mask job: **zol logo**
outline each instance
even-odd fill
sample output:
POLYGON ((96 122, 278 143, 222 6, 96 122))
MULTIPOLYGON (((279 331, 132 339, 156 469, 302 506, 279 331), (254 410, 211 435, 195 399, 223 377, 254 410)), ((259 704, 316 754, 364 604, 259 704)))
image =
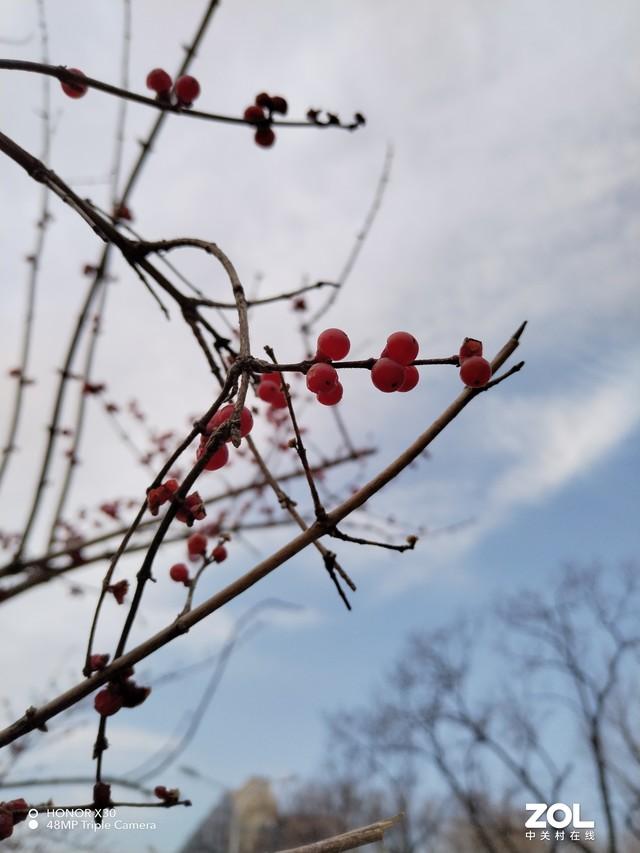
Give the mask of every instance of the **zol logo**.
POLYGON ((544 803, 526 803, 526 811, 534 813, 526 820, 525 827, 531 829, 545 829, 547 824, 556 829, 563 829, 571 824, 574 829, 585 828, 592 828, 596 825, 593 820, 582 820, 580 816, 580 803, 574 803, 570 806, 564 803, 558 802, 548 806, 544 803))

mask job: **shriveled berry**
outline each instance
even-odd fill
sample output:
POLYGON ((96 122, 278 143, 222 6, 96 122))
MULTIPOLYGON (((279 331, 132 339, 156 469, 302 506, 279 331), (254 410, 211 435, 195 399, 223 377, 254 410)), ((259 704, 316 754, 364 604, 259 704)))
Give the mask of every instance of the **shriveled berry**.
POLYGON ((255 133, 255 137, 254 137, 256 144, 262 147, 271 147, 275 141, 275 134, 271 127, 265 126, 263 127, 258 127, 255 133))
POLYGON ((263 379, 258 386, 257 391, 258 397, 265 402, 272 402, 278 394, 282 393, 279 388, 275 383, 276 382, 267 381, 263 379))
MULTIPOLYGON (((232 417, 235 408, 233 404, 228 404, 221 409, 212 417, 207 425, 207 432, 210 433, 232 417)), ((253 417, 251 412, 247 407, 243 407, 240 414, 240 434, 242 438, 250 433, 253 427, 253 417)), ((232 438, 229 435, 229 440, 232 438)))
POLYGON ((254 105, 249 105, 245 110, 243 116, 245 120, 251 123, 257 124, 265 120, 266 116, 263 110, 260 106, 254 105))
POLYGON ((256 105, 265 109, 271 109, 272 105, 272 98, 266 92, 262 92, 256 95, 255 102, 256 105))
POLYGON ((465 359, 460 368, 460 377, 462 381, 467 387, 476 388, 481 387, 487 384, 491 378, 492 372, 490 363, 484 358, 480 356, 474 356, 465 359))
POLYGON ((317 343, 318 351, 333 360, 340 360, 344 358, 348 355, 350 348, 350 341, 348 336, 343 330, 335 328, 331 328, 324 331, 318 336, 317 343))
POLYGON ((197 560, 199 556, 204 555, 206 551, 208 542, 206 537, 203 533, 195 532, 187 539, 187 547, 190 559, 193 560, 197 560))
POLYGON ((460 364, 468 358, 476 356, 482 356, 483 352, 483 346, 481 341, 473 338, 465 338, 460 348, 459 353, 460 364))
POLYGON ((333 406, 340 402, 343 396, 343 387, 339 381, 338 381, 332 389, 318 393, 317 398, 318 402, 327 406, 333 406))
POLYGON ((386 393, 397 391, 404 381, 404 369, 402 365, 390 358, 384 358, 377 359, 371 371, 371 379, 376 388, 386 393))
POLYGON ((200 85, 196 78, 189 75, 184 75, 176 80, 174 91, 180 106, 190 106, 196 100, 200 93, 200 85))
POLYGON ((397 390, 400 392, 407 392, 415 388, 419 381, 420 377, 418 369, 414 366, 410 365, 404 368, 404 379, 402 385, 397 390))
POLYGON ((141 686, 132 681, 126 680, 117 685, 122 701, 122 707, 131 708, 139 706, 147 699, 151 692, 151 688, 141 686))
POLYGON ((328 391, 334 388, 338 381, 338 373, 332 365, 325 363, 319 363, 313 365, 306 374, 306 383, 309 390, 316 394, 324 391, 328 391))
POLYGON ((288 104, 285 98, 281 96, 273 96, 271 99, 271 108, 272 112, 279 113, 283 115, 286 115, 288 111, 288 104))
MULTIPOLYGON (((61 81, 61 87, 64 93, 69 97, 76 99, 83 97, 88 92, 88 86, 80 82, 72 81, 74 82, 69 82, 61 81)), ((86 76, 82 71, 76 68, 68 68, 67 70, 72 73, 82 77, 86 76)))
POLYGON ((114 584, 108 586, 107 590, 112 593, 118 604, 123 604, 126 595, 129 589, 129 582, 126 580, 122 580, 114 584))
POLYGON ((187 526, 191 526, 194 520, 202 520, 206 515, 206 511, 201 497, 198 492, 194 492, 185 498, 184 507, 179 509, 176 514, 176 519, 187 524, 187 526))
POLYGON ((154 91, 159 95, 168 95, 172 87, 172 78, 164 69, 156 68, 148 73, 146 80, 146 87, 154 91))
POLYGON ((388 337, 385 349, 387 357, 403 365, 408 365, 417 357, 419 349, 418 341, 409 332, 395 332, 388 337))
POLYGON ((189 581, 189 571, 187 567, 184 563, 179 563, 173 565, 170 569, 169 574, 172 580, 176 582, 188 585, 189 581))
POLYGON ((220 563, 224 561, 228 556, 226 548, 222 545, 218 545, 213 549, 212 554, 213 559, 216 563, 220 563))
POLYGON ((110 716, 116 713, 121 709, 123 704, 120 694, 108 687, 99 691, 96 695, 94 701, 94 706, 96 711, 103 716, 110 716))

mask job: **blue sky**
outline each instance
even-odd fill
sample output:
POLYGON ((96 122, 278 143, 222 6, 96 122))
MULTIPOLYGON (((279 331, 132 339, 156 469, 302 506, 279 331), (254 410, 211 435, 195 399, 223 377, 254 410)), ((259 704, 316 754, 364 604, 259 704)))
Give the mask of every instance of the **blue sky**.
MULTIPOLYGON (((637 103, 640 86, 632 36, 640 22, 637 3, 582 1, 408 3, 402 17, 390 0, 323 3, 322 14, 292 0, 268 4, 242 0, 221 5, 193 71, 203 83, 202 108, 238 114, 261 88, 285 94, 296 117, 312 105, 365 114, 369 124, 356 134, 291 130, 269 152, 256 149, 247 130, 187 120, 169 121, 132 202, 137 227, 150 238, 189 234, 215 240, 233 259, 250 291, 259 272, 263 295, 338 274, 367 210, 388 145, 395 147, 391 178, 381 212, 352 277, 326 322, 349 331, 355 357, 377 353, 389 332, 405 327, 419 338, 424 356, 450 355, 466 335, 482 338, 492 354, 524 319, 530 322, 519 354, 528 362, 523 373, 473 403, 433 446, 433 453, 373 501, 372 513, 401 519, 394 536, 474 519, 456 534, 424 537, 415 552, 401 556, 344 545, 338 551, 359 587, 353 613, 345 613, 313 552, 307 552, 139 670, 151 677, 217 650, 236 616, 261 598, 277 596, 304 606, 300 613, 278 615, 238 652, 196 743, 183 760, 232 786, 256 771, 277 777, 314 771, 323 756, 322 712, 360 699, 395 655, 407 630, 483 609, 501 592, 553 578, 564 560, 613 562, 637 554, 638 434, 640 429, 638 315, 639 169, 637 103)), ((214 389, 197 350, 176 318, 169 326, 130 272, 118 260, 95 372, 118 403, 136 397, 157 427, 184 430, 190 416, 209 405, 214 389)), ((84 284, 79 270, 99 253, 93 234, 56 202, 38 301, 33 376, 20 456, 2 500, 2 529, 19 529, 39 457, 54 379, 84 284)), ((101 569, 79 573, 88 595, 74 600, 62 589, 42 589, 5 609, 6 631, 22 641, 28 666, 16 668, 0 657, 17 709, 32 701, 44 639, 59 688, 74 683, 101 569)), ((378 394, 363 374, 346 376, 343 414, 354 436, 380 449, 363 472, 334 472, 328 482, 338 492, 376 472, 432 421, 461 388, 454 369, 426 370, 416 391, 401 398, 378 394)), ((51 165, 81 193, 105 204, 117 105, 97 91, 71 103, 52 86, 55 126, 51 165)), ((0 162, 3 197, 0 220, 5 286, 0 327, 3 365, 13 366, 18 348, 26 266, 38 191, 11 162, 0 162)), ((121 19, 116 6, 70 2, 48 5, 51 62, 81 67, 90 75, 117 82, 121 19)), ((92 407, 71 507, 94 506, 108 497, 143 495, 148 476, 118 443, 98 407, 92 407)), ((162 689, 141 711, 115 719, 108 767, 122 772, 164 742, 199 697, 198 679, 162 689)), ((135 0, 131 87, 142 92, 148 68, 178 63, 177 48, 193 31, 203 3, 135 0)), ((34 76, 1 72, 1 129, 26 147, 38 149, 40 83, 34 76)), ((72 738, 24 758, 24 771, 64 763, 71 771, 88 770, 94 720, 89 710, 72 738)), ((290 310, 271 306, 253 318, 253 352, 272 342, 283 360, 302 356, 290 310)), ((38 58, 34 3, 8 2, 1 35, 32 40, 0 47, 7 57, 38 58)), ((197 802, 187 816, 161 815, 167 836, 148 838, 160 850, 172 850, 178 837, 208 809, 216 791, 176 775, 170 778, 197 802)), ((171 583, 154 586, 134 642, 169 622, 181 605, 171 583)), ((201 592, 210 593, 258 561, 240 542, 201 592)), ((209 263, 187 255, 180 263, 202 288, 227 297, 225 279, 209 263)), ((317 444, 329 453, 337 444, 329 414, 309 405, 301 415, 317 444)), ((145 109, 129 109, 125 149, 125 171, 151 118, 145 109)), ((122 614, 109 610, 100 639, 110 649, 122 614)), ((286 540, 281 529, 254 542, 260 554, 286 540)), ((0 379, 0 411, 5 414, 13 386, 0 379)), ((157 574, 182 554, 168 547, 157 574)), ((34 698, 48 696, 53 688, 38 680, 34 698)), ((138 565, 134 557, 124 563, 124 575, 132 578, 138 565)), ((36 533, 44 537, 50 504, 36 533)), ((211 474, 203 493, 223 481, 211 474)), ((243 477, 238 463, 228 478, 243 477)), ((308 507, 304 489, 294 493, 308 507)))

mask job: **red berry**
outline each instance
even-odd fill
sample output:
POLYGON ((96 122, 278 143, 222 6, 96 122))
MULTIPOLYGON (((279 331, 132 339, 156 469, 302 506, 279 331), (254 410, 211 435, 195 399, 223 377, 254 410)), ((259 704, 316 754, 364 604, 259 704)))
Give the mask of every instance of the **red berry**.
POLYGON ((91 672, 103 670, 107 665, 109 658, 109 654, 92 654, 89 658, 89 668, 91 672))
POLYGON ((483 352, 483 347, 482 342, 476 339, 466 338, 460 348, 459 353, 460 364, 462 364, 465 359, 476 356, 482 356, 483 352))
POLYGON ((174 91, 180 106, 190 106, 196 100, 200 93, 200 85, 196 78, 189 75, 185 75, 177 79, 174 87, 174 91))
POLYGON ((371 371, 371 379, 376 388, 386 393, 397 391, 404 381, 404 369, 402 365, 392 359, 384 357, 377 360, 374 365, 371 371))
POLYGON ((317 345, 318 350, 332 360, 340 360, 344 358, 348 355, 350 348, 350 339, 342 329, 331 328, 324 331, 318 336, 317 345))
POLYGON ((12 835, 14 823, 13 816, 11 812, 2 806, 0 809, 0 841, 8 838, 12 835))
POLYGON ((154 788, 154 793, 157 798, 161 799, 165 799, 167 795, 167 787, 159 785, 154 788))
POLYGON ((111 716, 121 709, 123 704, 121 696, 109 687, 99 691, 96 695, 94 701, 94 706, 96 711, 103 716, 111 716))
POLYGON ((272 402, 281 392, 278 386, 273 381, 266 381, 263 379, 258 386, 257 391, 258 397, 265 402, 272 402))
POLYGON ((188 585, 189 579, 189 571, 186 565, 182 563, 173 565, 170 569, 169 574, 173 581, 188 585))
POLYGON ((482 387, 488 383, 492 374, 491 365, 485 358, 478 356, 473 356, 464 360, 460 369, 460 377, 463 383, 468 387, 475 388, 482 387))
POLYGON ((155 68, 147 74, 146 83, 146 87, 154 91, 159 95, 167 95, 170 91, 172 87, 172 77, 163 69, 159 68, 155 68))
POLYGON ((324 363, 313 364, 306 376, 306 383, 309 390, 316 394, 324 391, 328 391, 334 388, 338 381, 338 373, 332 365, 324 363))
POLYGON ((206 515, 206 511, 201 497, 197 491, 186 497, 184 502, 185 507, 178 510, 176 514, 176 520, 186 523, 188 527, 192 525, 194 520, 202 520, 206 515))
POLYGON ((388 337, 387 344, 385 348, 387 357, 403 365, 407 365, 416 358, 419 350, 419 345, 416 339, 410 334, 406 332, 395 332, 388 337))
POLYGON ((26 819, 28 815, 29 805, 23 798, 19 798, 8 801, 2 805, 2 808, 12 813, 13 823, 15 825, 26 819))
POLYGON ((205 553, 207 548, 207 537, 201 533, 194 533, 187 539, 187 546, 190 559, 196 559, 205 553))
POLYGON ((401 392, 407 392, 415 388, 419 381, 420 377, 418 369, 414 366, 409 365, 404 368, 404 379, 402 385, 397 390, 401 392))
POLYGON ((271 127, 265 126, 257 128, 254 139, 255 139, 256 144, 262 147, 271 147, 275 141, 275 134, 271 127))
POLYGON ((340 402, 343 396, 343 387, 339 381, 338 381, 332 389, 318 393, 317 398, 318 402, 324 405, 331 406, 335 405, 340 402))
MULTIPOLYGON (((61 81, 61 86, 64 93, 69 97, 76 99, 83 97, 88 90, 88 86, 79 82, 67 82, 61 81)), ((84 73, 80 70, 76 68, 69 68, 68 71, 79 76, 84 77, 84 73)))
POLYGON ((220 563, 224 561, 228 556, 226 548, 222 545, 218 545, 213 549, 212 554, 213 559, 216 563, 220 563))
MULTIPOLYGON (((205 470, 211 471, 220 469, 226 465, 229 459, 229 452, 227 444, 223 444, 214 452, 205 465, 205 470)), ((196 456, 197 460, 201 458, 205 451, 206 443, 206 438, 203 438, 198 449, 196 456)))
POLYGON ((271 401, 271 409, 283 409, 287 408, 287 400, 285 394, 280 390, 278 390, 275 397, 271 401))
POLYGON ((281 96, 273 96, 271 99, 271 108, 272 112, 276 112, 281 114, 286 115, 288 111, 288 104, 285 98, 281 96))
POLYGON ((243 115, 244 119, 249 122, 256 124, 261 122, 265 120, 266 116, 263 110, 260 106, 255 105, 251 105, 246 108, 243 115))
MULTIPOLYGON (((229 419, 232 415, 234 411, 234 404, 228 404, 217 412, 210 420, 207 426, 207 432, 210 433, 229 419)), ((249 408, 243 407, 240 414, 240 434, 243 438, 251 432, 253 425, 253 417, 249 408)))
POLYGON ((281 379, 279 372, 274 371, 274 372, 265 373, 261 375, 261 382, 267 382, 276 383, 278 387, 280 387, 281 379))
POLYGON ((271 109, 272 105, 272 100, 270 96, 266 92, 262 92, 257 95, 255 99, 255 103, 256 105, 265 109, 271 109))

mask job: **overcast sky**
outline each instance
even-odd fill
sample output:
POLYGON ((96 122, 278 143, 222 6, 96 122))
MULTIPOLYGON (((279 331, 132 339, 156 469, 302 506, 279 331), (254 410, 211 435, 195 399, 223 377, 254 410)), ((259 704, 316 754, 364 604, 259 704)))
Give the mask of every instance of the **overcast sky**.
MULTIPOLYGON (((191 235, 216 241, 231 257, 250 293, 259 274, 262 295, 338 276, 372 199, 388 145, 395 151, 383 207, 351 278, 325 322, 349 331, 355 357, 378 354, 388 333, 406 328, 419 339, 424 357, 451 355, 465 335, 482 338, 491 355, 526 318, 525 371, 473 405, 434 443, 432 454, 373 501, 375 517, 400 519, 395 536, 473 520, 454 535, 435 535, 404 556, 346 546, 337 550, 358 585, 353 614, 346 614, 311 550, 140 669, 148 678, 216 651, 236 617, 255 601, 274 596, 305 606, 301 612, 277 615, 239 651, 195 744, 181 761, 231 786, 258 772, 278 778, 313 771, 323 758, 323 711, 359 700, 400 647, 407 629, 432 626, 462 610, 479 614, 501 590, 549 583, 564 560, 613 562, 638 553, 637 484, 640 361, 638 284, 640 220, 638 27, 640 8, 634 0, 392 2, 388 0, 331 0, 318 4, 282 0, 222 2, 192 70, 202 83, 201 108, 238 116, 259 90, 284 94, 295 118, 312 106, 366 114, 367 126, 355 133, 293 129, 279 134, 273 150, 257 149, 249 129, 170 117, 131 202, 136 228, 149 238, 191 235)), ((117 260, 94 374, 118 404, 136 398, 157 429, 185 430, 190 418, 210 405, 215 389, 201 356, 176 315, 169 325, 132 272, 117 260)), ((1 529, 19 531, 40 458, 56 376, 86 283, 80 268, 98 257, 101 246, 86 225, 55 199, 36 308, 36 344, 20 449, 2 493, 1 529)), ((104 565, 78 573, 87 595, 72 599, 64 588, 43 588, 3 609, 2 678, 16 712, 78 679, 91 610, 104 565), (25 652, 15 666, 15 641, 25 652)), ((389 396, 376 392, 365 373, 346 376, 342 414, 356 440, 380 448, 365 472, 334 472, 327 485, 338 494, 388 462, 456 396, 461 386, 454 368, 425 371, 415 393, 389 396)), ((55 131, 49 164, 82 195, 106 206, 118 103, 96 90, 77 102, 65 98, 54 80, 51 89, 55 131)), ((3 308, 0 319, 3 367, 17 362, 26 277, 39 201, 38 189, 14 163, 0 159, 3 308)), ((119 3, 46 2, 51 61, 118 83, 123 14, 119 3)), ((97 403, 92 405, 70 512, 115 497, 143 496, 149 476, 118 440, 97 403)), ((107 770, 125 772, 177 733, 202 690, 201 677, 156 690, 144 709, 114 718, 107 770)), ((133 0, 131 88, 141 92, 151 66, 176 67, 206 3, 133 0)), ((0 73, 1 130, 35 153, 39 151, 41 80, 32 74, 0 73)), ((96 716, 88 709, 84 723, 65 742, 49 737, 23 760, 22 772, 89 772, 96 716)), ((163 841, 153 832, 144 841, 168 852, 209 807, 218 790, 183 777, 175 767, 158 781, 180 785, 196 802, 189 814, 162 813, 163 841)), ((0 45, 6 57, 40 59, 35 2, 5 0, 0 18, 0 37, 25 42, 0 45)), ((272 343, 283 361, 303 356, 292 310, 276 306, 253 314, 252 351, 272 343)), ((213 572, 201 592, 208 595, 291 535, 284 529, 232 547, 229 562, 213 572)), ((167 581, 155 586, 133 642, 167 623, 182 605, 167 581)), ((180 264, 205 292, 228 300, 228 284, 211 262, 185 256, 180 264)), ((314 446, 330 452, 340 444, 328 412, 309 405, 302 416, 314 446)), ((143 106, 128 109, 124 166, 125 175, 154 116, 143 106)), ((113 605, 99 640, 109 651, 123 615, 113 605)), ((0 381, 1 428, 5 429, 13 387, 5 372, 0 381)), ((157 562, 158 576, 182 551, 169 546, 157 562)), ((212 494, 223 480, 211 474, 201 488, 212 494)), ((139 563, 125 561, 123 575, 132 579, 139 563)), ((45 537, 51 503, 37 532, 45 537)), ((63 422, 72 423, 74 396, 63 422)), ((237 463, 227 478, 243 478, 237 463)), ((87 799, 84 788, 67 794, 87 799)))

